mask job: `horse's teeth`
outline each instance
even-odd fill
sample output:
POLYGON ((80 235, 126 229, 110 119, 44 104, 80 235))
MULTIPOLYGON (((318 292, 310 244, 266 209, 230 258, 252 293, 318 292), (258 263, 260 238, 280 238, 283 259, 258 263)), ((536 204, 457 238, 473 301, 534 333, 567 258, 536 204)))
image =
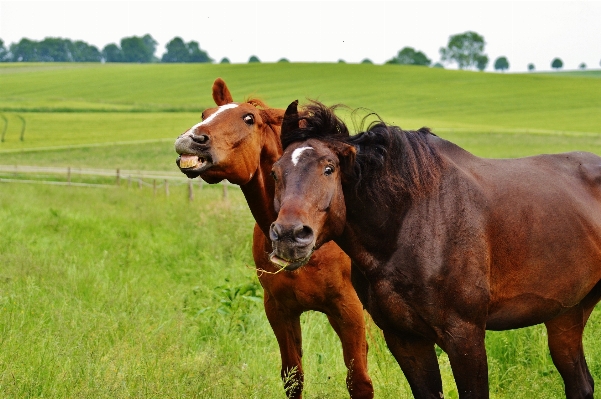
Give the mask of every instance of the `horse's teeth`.
POLYGON ((180 161, 180 168, 190 168, 194 167, 198 164, 199 160, 198 156, 188 155, 186 156, 182 155, 180 161))

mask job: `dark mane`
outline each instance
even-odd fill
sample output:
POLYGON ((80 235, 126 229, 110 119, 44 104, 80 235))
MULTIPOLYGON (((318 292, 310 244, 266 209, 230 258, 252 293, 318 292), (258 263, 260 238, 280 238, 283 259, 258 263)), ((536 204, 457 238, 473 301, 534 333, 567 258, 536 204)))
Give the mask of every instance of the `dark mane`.
POLYGON ((316 101, 312 102, 299 111, 297 126, 302 127, 284 133, 281 138, 284 149, 293 142, 303 141, 313 138, 329 143, 335 147, 338 142, 354 146, 357 151, 352 167, 345 171, 345 178, 354 183, 356 190, 372 200, 391 206, 399 201, 399 197, 408 197, 412 199, 425 195, 439 179, 442 166, 442 160, 437 150, 427 142, 427 137, 433 134, 427 126, 415 131, 406 131, 397 126, 389 125, 380 120, 371 124, 366 131, 351 136, 343 121, 335 115, 335 110, 340 106, 328 107, 316 101))
POLYGON ((335 111, 343 105, 336 105, 328 107, 316 101, 311 101, 308 105, 304 106, 295 119, 290 121, 294 126, 300 126, 302 128, 287 132, 283 131, 281 139, 284 150, 290 144, 294 142, 304 141, 311 138, 315 138, 332 143, 339 141, 344 142, 350 135, 348 128, 342 120, 336 116, 335 111))

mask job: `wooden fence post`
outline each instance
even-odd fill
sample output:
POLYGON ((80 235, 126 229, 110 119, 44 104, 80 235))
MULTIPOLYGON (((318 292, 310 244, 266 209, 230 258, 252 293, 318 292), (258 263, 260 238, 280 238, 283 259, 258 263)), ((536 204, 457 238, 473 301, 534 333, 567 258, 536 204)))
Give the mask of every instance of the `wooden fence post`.
POLYGON ((68 167, 67 170, 67 180, 69 187, 71 184, 71 167, 68 167))
POLYGON ((188 196, 189 202, 192 202, 194 198, 193 186, 192 181, 190 178, 188 181, 188 196))
POLYGON ((118 167, 116 170, 116 185, 119 186, 120 186, 120 170, 118 167))
POLYGON ((25 120, 21 115, 17 115, 17 116, 22 122, 22 128, 20 136, 20 141, 24 141, 24 135, 26 127, 26 122, 25 120))
POLYGON ((153 182, 153 193, 154 197, 156 197, 157 191, 156 179, 154 179, 153 182))
POLYGON ((169 191, 168 180, 165 179, 164 181, 165 193, 166 197, 170 196, 169 195, 169 191))
POLYGON ((228 193, 227 184, 224 180, 224 182, 222 182, 223 188, 223 200, 227 200, 228 196, 228 193))
POLYGON ((1 136, 0 142, 4 142, 5 140, 5 136, 8 126, 8 122, 7 118, 3 115, 0 115, 4 122, 4 127, 1 136))

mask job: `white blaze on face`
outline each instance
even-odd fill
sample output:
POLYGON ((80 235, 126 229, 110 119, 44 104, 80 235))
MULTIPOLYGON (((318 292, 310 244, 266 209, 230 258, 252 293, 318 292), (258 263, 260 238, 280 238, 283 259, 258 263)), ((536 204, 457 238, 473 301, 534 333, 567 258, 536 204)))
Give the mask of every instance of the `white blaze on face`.
POLYGON ((202 126, 207 125, 213 120, 214 120, 216 116, 229 109, 237 108, 239 104, 232 103, 224 105, 218 107, 217 111, 212 114, 207 118, 201 122, 195 125, 191 128, 188 131, 190 135, 193 135, 195 130, 199 127, 202 126))
POLYGON ((300 157, 305 150, 313 150, 313 148, 309 146, 305 147, 300 147, 294 150, 291 156, 292 161, 294 166, 296 166, 300 157))

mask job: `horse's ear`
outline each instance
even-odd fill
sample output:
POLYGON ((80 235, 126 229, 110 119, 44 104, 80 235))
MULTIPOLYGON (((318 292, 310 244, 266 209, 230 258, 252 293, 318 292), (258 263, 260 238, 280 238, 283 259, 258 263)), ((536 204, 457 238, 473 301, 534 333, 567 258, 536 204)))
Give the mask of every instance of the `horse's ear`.
POLYGON ((298 109, 298 100, 294 100, 286 109, 282 123, 282 137, 290 132, 299 128, 298 109))
POLYGON ((215 102, 217 106, 228 104, 233 102, 233 99, 229 90, 225 82, 221 78, 217 78, 214 83, 212 89, 212 95, 215 102))
POLYGON ((340 146, 337 151, 339 160, 339 162, 343 177, 348 176, 353 174, 356 155, 356 148, 350 144, 340 143, 340 146))
POLYGON ((269 108, 265 109, 263 109, 259 110, 261 117, 266 124, 271 125, 281 125, 283 120, 283 116, 281 112, 281 110, 269 108))

